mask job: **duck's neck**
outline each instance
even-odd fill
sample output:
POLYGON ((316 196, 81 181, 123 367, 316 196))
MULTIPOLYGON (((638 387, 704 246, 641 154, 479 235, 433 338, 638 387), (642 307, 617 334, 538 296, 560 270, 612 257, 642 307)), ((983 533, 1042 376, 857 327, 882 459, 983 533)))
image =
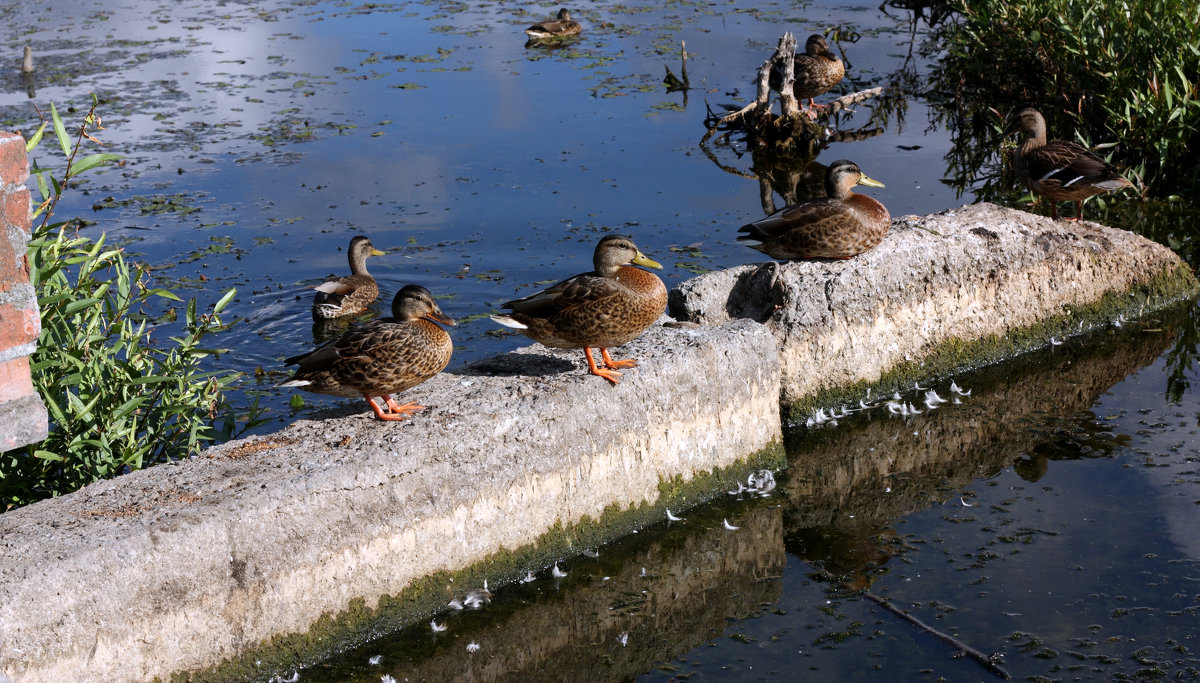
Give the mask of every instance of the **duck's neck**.
POLYGON ((1025 133, 1025 138, 1020 147, 1020 151, 1022 155, 1026 155, 1046 145, 1046 134, 1044 129, 1034 129, 1025 133))
POLYGON ((358 252, 350 253, 349 260, 350 270, 353 275, 369 275, 366 265, 366 254, 358 252))

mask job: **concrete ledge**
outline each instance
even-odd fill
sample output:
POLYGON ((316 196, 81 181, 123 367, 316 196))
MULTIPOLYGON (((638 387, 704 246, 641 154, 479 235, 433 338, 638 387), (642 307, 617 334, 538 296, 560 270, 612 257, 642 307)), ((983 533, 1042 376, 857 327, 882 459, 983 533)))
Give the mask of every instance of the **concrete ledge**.
POLYGON ((1051 336, 1070 336, 1125 316, 1130 320, 1197 293, 1196 277, 1171 250, 1132 233, 1086 222, 1068 223, 983 203, 924 217, 907 216, 893 221, 892 231, 876 249, 845 262, 795 262, 748 265, 694 277, 671 292, 670 313, 678 319, 713 325, 743 317, 765 322, 779 340, 784 404, 794 403, 823 391, 873 383, 906 364, 927 366, 916 374, 936 374, 993 361, 1048 343, 1051 336), (991 349, 979 344, 956 354, 968 342, 989 342, 991 349))
POLYGON ((440 376, 405 395, 431 408, 404 424, 380 424, 361 402, 350 401, 323 420, 299 422, 276 434, 222 445, 192 460, 138 472, 0 516, 0 671, 17 681, 142 680, 226 663, 213 677, 250 677, 236 660, 267 644, 292 657, 336 647, 331 620, 365 621, 383 604, 402 621, 424 615, 490 578, 493 586, 661 517, 663 505, 691 505, 723 487, 724 467, 740 474, 757 458, 779 457, 781 398, 792 400, 885 377, 942 355, 960 366, 980 363, 978 355, 945 355, 947 345, 988 342, 1009 351, 1152 310, 1196 292, 1196 279, 1172 252, 1139 237, 1092 224, 1067 225, 985 204, 922 218, 901 218, 881 247, 848 262, 741 267, 696 278, 672 291, 672 311, 705 324, 661 324, 617 354, 642 360, 617 387, 583 373, 582 354, 531 347, 440 376))
MULTIPOLYGON (((583 373, 582 354, 532 348, 479 363, 460 374, 444 374, 404 395, 431 407, 405 424, 380 424, 361 403, 347 402, 343 418, 295 423, 276 435, 211 448, 203 457, 141 471, 0 516, 0 670, 21 683, 85 679, 142 680, 209 666, 283 634, 303 632, 325 615, 337 615, 358 599, 371 608, 430 574, 456 572, 489 561, 493 583, 545 565, 507 564, 496 555, 540 544, 544 564, 569 551, 573 537, 587 535, 585 546, 618 537, 634 528, 630 518, 604 513, 657 503, 671 488, 780 443, 778 364, 774 340, 761 325, 744 320, 724 327, 658 326, 617 355, 642 359, 617 387, 583 373), (545 542, 547 533, 583 526, 557 545, 545 542)), ((458 583, 414 601, 413 612, 440 607, 472 586, 458 583)))

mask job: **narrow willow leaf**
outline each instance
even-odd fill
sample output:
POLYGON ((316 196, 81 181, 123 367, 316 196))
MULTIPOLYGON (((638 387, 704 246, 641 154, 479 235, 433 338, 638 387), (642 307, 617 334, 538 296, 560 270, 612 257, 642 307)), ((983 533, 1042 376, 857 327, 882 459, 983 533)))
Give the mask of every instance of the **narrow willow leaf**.
POLYGON ((225 307, 234 297, 236 294, 236 288, 230 288, 225 294, 216 304, 214 307, 214 313, 220 313, 225 307))
POLYGON ((109 153, 97 153, 85 157, 76 161, 71 168, 73 176, 79 174, 106 163, 121 159, 120 155, 109 153))
POLYGON ((53 102, 50 105, 51 111, 51 115, 55 133, 65 156, 69 157, 71 152, 71 142, 61 118, 53 102))
POLYGON ((27 153, 32 151, 40 142, 44 134, 47 122, 43 121, 41 125, 35 133, 26 143, 26 149, 27 153))

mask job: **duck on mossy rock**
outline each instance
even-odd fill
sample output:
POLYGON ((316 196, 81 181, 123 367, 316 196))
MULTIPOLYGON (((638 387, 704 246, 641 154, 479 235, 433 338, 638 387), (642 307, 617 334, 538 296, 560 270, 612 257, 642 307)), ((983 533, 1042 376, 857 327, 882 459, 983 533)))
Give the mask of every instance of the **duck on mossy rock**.
POLYGON ((625 344, 639 336, 666 310, 667 290, 659 277, 634 265, 660 269, 662 265, 645 256, 626 235, 607 235, 598 243, 593 256, 594 271, 573 276, 541 292, 501 305, 512 310, 512 314, 491 316, 493 321, 521 332, 532 339, 550 347, 583 350, 591 373, 617 384, 622 373, 618 370, 637 366, 637 360, 614 361, 607 349, 625 344), (591 353, 591 348, 599 348, 605 368, 599 368, 591 353))
POLYGON ((890 226, 890 213, 882 203, 868 196, 854 193, 852 189, 856 184, 883 188, 883 184, 865 175, 853 161, 841 160, 832 163, 826 171, 825 188, 827 196, 786 207, 766 217, 740 228, 737 240, 776 259, 811 259, 815 258, 848 259, 875 247, 887 233, 890 226))
POLYGON ((454 327, 455 322, 443 313, 428 290, 420 285, 407 285, 397 293, 392 303, 393 318, 381 320, 358 326, 311 352, 285 359, 285 365, 299 365, 294 377, 278 386, 299 388, 307 391, 345 397, 360 397, 366 399, 379 419, 389 421, 401 420, 425 407, 414 403, 399 405, 391 395, 411 388, 433 377, 446 367, 451 357, 452 343, 447 332, 434 322, 454 327), (376 401, 376 397, 383 397, 387 410, 376 401))
POLYGON ((333 276, 313 288, 318 292, 314 298, 312 309, 313 318, 318 321, 339 318, 360 313, 378 297, 379 291, 376 281, 368 272, 365 263, 368 256, 381 256, 385 253, 374 248, 368 237, 359 235, 353 238, 349 244, 348 257, 351 273, 347 276, 333 276))
POLYGON ((1013 164, 1017 176, 1034 194, 1050 200, 1051 219, 1057 219, 1057 201, 1077 201, 1077 215, 1066 220, 1082 220, 1083 201, 1091 196, 1132 186, 1130 182, 1118 174, 1116 168, 1076 142, 1060 140, 1047 141, 1046 121, 1038 110, 1027 107, 1014 113, 1015 123, 1025 137, 1014 153, 1013 164))
POLYGON ((557 19, 540 22, 525 29, 525 33, 533 40, 540 40, 558 38, 564 38, 579 35, 583 29, 579 23, 571 19, 569 12, 565 7, 558 10, 557 19))

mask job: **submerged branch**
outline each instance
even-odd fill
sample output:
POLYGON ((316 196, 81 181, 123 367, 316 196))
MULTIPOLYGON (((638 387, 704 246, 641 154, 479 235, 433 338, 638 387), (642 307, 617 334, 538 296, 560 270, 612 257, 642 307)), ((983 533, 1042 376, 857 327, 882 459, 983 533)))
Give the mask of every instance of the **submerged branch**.
POLYGON ((932 635, 955 648, 975 661, 1003 680, 1011 680, 1011 675, 988 656, 953 637, 929 626, 919 619, 901 610, 884 598, 867 591, 862 591, 862 595, 874 602, 894 615, 916 626, 923 631, 932 635))

